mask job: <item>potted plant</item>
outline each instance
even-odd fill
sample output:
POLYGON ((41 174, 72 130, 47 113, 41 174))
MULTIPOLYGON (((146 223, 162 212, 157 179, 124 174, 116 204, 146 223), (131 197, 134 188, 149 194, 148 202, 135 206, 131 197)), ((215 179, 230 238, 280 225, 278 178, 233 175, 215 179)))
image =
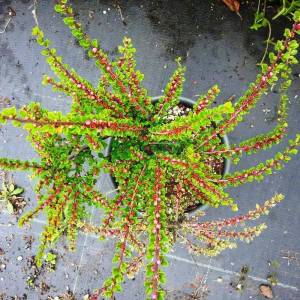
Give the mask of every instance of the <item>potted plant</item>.
POLYGON ((262 64, 262 71, 235 104, 228 101, 221 105, 212 107, 212 103, 219 92, 218 86, 214 86, 194 103, 180 101, 184 79, 184 66, 177 60, 178 66, 165 89, 164 95, 155 99, 150 98, 142 85, 143 75, 137 69, 131 39, 124 38, 123 45, 119 47, 120 57, 112 62, 99 46, 98 41, 90 38, 83 30, 66 0, 60 0, 55 7, 56 11, 64 16, 64 21, 70 28, 72 34, 95 61, 102 74, 98 86, 94 86, 79 75, 58 56, 40 29, 36 26, 32 33, 43 48, 42 53, 58 79, 45 75, 43 83, 51 85, 54 90, 64 93, 72 99, 70 113, 45 110, 39 103, 31 103, 18 110, 13 106, 0 112, 0 123, 12 122, 15 126, 23 127, 28 133, 27 137, 41 158, 37 161, 23 161, 7 158, 0 158, 0 167, 9 170, 28 170, 36 181, 35 190, 38 204, 35 209, 23 215, 19 222, 21 226, 43 211, 47 217, 47 224, 41 234, 39 250, 36 256, 37 264, 41 264, 45 251, 66 234, 71 250, 75 248, 78 230, 97 233, 101 238, 116 238, 112 274, 94 294, 94 300, 101 294, 110 299, 120 290, 126 275, 132 277, 144 264, 146 277, 145 282, 146 294, 149 299, 164 299, 163 285, 166 280, 164 270, 168 263, 165 256, 178 239, 190 250, 200 255, 216 255, 225 249, 235 247, 235 240, 250 241, 267 227, 263 224, 241 229, 232 228, 258 218, 283 199, 281 193, 246 214, 223 220, 201 222, 202 210, 194 210, 203 203, 212 207, 228 206, 235 212, 239 207, 224 189, 229 186, 237 186, 247 182, 262 180, 264 175, 270 175, 274 169, 279 169, 295 154, 300 143, 300 134, 295 137, 284 150, 265 162, 246 170, 224 175, 224 162, 229 159, 236 164, 242 154, 251 154, 268 148, 281 141, 286 134, 287 122, 287 90, 291 83, 291 65, 298 63, 295 57, 298 47, 295 34, 300 33, 300 11, 294 14, 294 24, 291 30, 286 29, 283 41, 276 42, 275 53, 270 53, 270 65, 262 64), (241 144, 228 146, 224 141, 224 136, 233 130, 269 88, 276 84, 280 80, 281 99, 278 114, 278 125, 270 132, 247 140, 241 144), (96 182, 102 170, 112 174, 118 191, 116 196, 112 198, 102 194, 96 187, 96 182), (85 222, 89 206, 100 208, 104 214, 100 227, 85 222), (107 156, 102 153, 108 146, 110 150, 107 156))

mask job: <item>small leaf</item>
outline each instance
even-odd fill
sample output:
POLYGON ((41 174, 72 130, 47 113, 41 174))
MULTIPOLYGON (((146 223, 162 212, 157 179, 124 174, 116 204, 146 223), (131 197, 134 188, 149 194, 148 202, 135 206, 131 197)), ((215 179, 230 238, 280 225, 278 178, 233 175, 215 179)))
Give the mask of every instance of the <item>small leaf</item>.
POLYGON ((238 205, 237 204, 233 204, 231 208, 233 212, 237 212, 238 210, 238 205))
POLYGON ((2 182, 2 189, 4 193, 8 191, 7 187, 5 183, 6 182, 2 182))
POLYGON ((36 27, 33 27, 32 31, 32 35, 34 35, 34 36, 39 34, 40 32, 40 30, 38 26, 34 26, 36 27))
POLYGON ((13 195, 19 195, 23 193, 24 191, 24 189, 22 188, 17 188, 10 194, 13 195))
POLYGON ((9 202, 7 202, 7 211, 11 214, 15 213, 14 212, 14 209, 13 205, 9 202))
POLYGON ((12 192, 16 189, 15 188, 14 184, 10 184, 9 187, 9 191, 12 192))
POLYGON ((57 4, 54 6, 54 10, 59 13, 62 13, 63 11, 63 9, 61 5, 57 4))
POLYGON ((41 52, 42 55, 47 56, 49 55, 49 51, 47 49, 43 49, 41 52))

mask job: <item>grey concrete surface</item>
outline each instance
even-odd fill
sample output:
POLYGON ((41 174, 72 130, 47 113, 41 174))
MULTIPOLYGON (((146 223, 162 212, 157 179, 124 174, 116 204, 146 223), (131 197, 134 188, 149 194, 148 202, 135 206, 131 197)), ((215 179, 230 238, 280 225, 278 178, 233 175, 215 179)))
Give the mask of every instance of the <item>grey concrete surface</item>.
MULTIPOLYGON (((240 96, 254 78, 264 49, 265 31, 254 32, 249 29, 256 7, 255 0, 242 6, 241 13, 243 20, 228 10, 220 1, 164 0, 146 1, 105 0, 80 1, 72 1, 88 31, 92 36, 101 40, 102 46, 113 58, 124 34, 131 37, 137 49, 138 68, 145 74, 145 84, 152 96, 160 94, 175 65, 174 58, 179 55, 183 56, 187 67, 186 80, 183 96, 194 99, 217 82, 223 92, 216 102, 221 103, 232 95, 240 96), (121 19, 121 12, 124 18, 125 24, 121 19)), ((278 192, 284 193, 287 198, 266 217, 262 219, 270 228, 249 245, 241 243, 237 249, 226 251, 216 258, 196 257, 190 255, 181 245, 177 245, 169 257, 171 266, 167 269, 168 281, 166 287, 169 292, 167 299, 195 299, 188 296, 196 289, 198 293, 197 299, 221 300, 246 299, 264 299, 259 293, 259 285, 265 281, 269 273, 275 272, 279 283, 273 287, 274 299, 293 300, 300 299, 300 248, 299 231, 300 227, 299 174, 300 160, 298 156, 282 171, 258 184, 248 184, 230 191, 239 203, 240 212, 245 212, 278 192), (231 284, 238 281, 240 268, 245 265, 250 269, 244 290, 238 292, 231 284), (275 269, 268 263, 275 261, 280 265, 275 269)), ((32 300, 58 296, 69 290, 74 292, 76 299, 80 299, 94 288, 99 287, 110 270, 112 250, 112 242, 103 243, 90 236, 80 235, 76 252, 71 254, 66 250, 64 240, 55 249, 58 255, 57 272, 43 272, 37 280, 49 286, 49 290, 42 293, 41 288, 31 289, 26 283, 28 273, 27 258, 34 254, 43 222, 42 216, 28 229, 18 229, 15 218, 1 211, 0 216, 0 246, 4 252, 0 257, 0 263, 7 267, 0 271, 0 290, 5 300, 15 296, 32 300), (31 249, 26 249, 23 236, 34 236, 34 242, 31 249), (23 256, 19 262, 17 256, 23 256)), ((39 101, 48 109, 69 111, 69 99, 55 93, 40 84, 42 74, 50 71, 39 52, 41 48, 31 39, 31 29, 34 25, 32 14, 33 0, 0 0, 0 30, 4 28, 8 19, 7 10, 10 6, 16 13, 0 37, 0 97, 9 97, 13 105, 20 106, 31 101, 39 101)), ((99 75, 92 62, 87 59, 80 47, 76 45, 60 17, 53 12, 53 1, 42 0, 37 2, 37 15, 40 25, 64 59, 82 75, 96 84, 99 75)), ((235 143, 273 128, 276 123, 276 110, 278 95, 275 90, 264 97, 246 119, 228 138, 235 143)), ((22 130, 6 126, 1 128, 0 156, 30 158, 37 156, 26 141, 22 130)), ((290 92, 289 137, 293 137, 300 129, 299 65, 294 70, 294 82, 290 92)), ((143 277, 142 272, 134 281, 129 280, 124 284, 125 292, 115 297, 121 300, 144 300, 143 277)), ((242 160, 240 164, 231 170, 246 168, 266 159, 284 146, 280 145, 273 149, 242 160)), ((26 188, 26 198, 30 199, 26 209, 33 207, 35 202, 32 185, 25 173, 15 173, 14 177, 17 184, 26 188)), ((206 218, 214 219, 232 215, 231 211, 223 209, 208 209, 206 218)), ((274 37, 280 37, 286 21, 280 21, 273 24, 274 37)), ((103 186, 104 191, 110 186, 103 186)))

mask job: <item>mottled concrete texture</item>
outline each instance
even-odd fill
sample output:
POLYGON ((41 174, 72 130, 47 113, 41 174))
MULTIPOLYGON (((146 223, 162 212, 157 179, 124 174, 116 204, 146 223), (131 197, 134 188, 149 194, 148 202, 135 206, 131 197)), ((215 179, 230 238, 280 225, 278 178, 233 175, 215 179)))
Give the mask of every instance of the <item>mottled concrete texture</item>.
MULTIPOLYGON (((240 96, 247 87, 247 83, 254 79, 264 48, 265 31, 254 32, 249 29, 256 8, 245 4, 241 10, 243 21, 218 1, 167 0, 141 1, 104 0, 78 1, 72 1, 88 31, 92 36, 101 40, 102 47, 107 50, 112 58, 117 55, 117 47, 125 34, 131 37, 137 49, 138 68, 145 74, 145 84, 152 96, 159 95, 175 66, 174 57, 182 55, 187 68, 184 96, 193 99, 217 82, 222 90, 218 103, 233 95, 240 96), (120 9, 125 20, 121 20, 120 9)), ((211 300, 262 299, 258 288, 272 271, 280 283, 273 288, 274 299, 295 300, 300 298, 300 250, 299 231, 300 193, 299 176, 300 160, 298 156, 282 171, 258 184, 248 184, 231 191, 239 203, 240 211, 244 212, 278 192, 286 194, 286 200, 273 210, 268 217, 263 218, 270 228, 250 245, 240 244, 238 249, 226 251, 217 258, 193 257, 179 244, 170 255, 170 266, 168 270, 168 299, 207 299, 211 300), (237 291, 231 286, 238 281, 240 268, 245 265, 250 267, 244 290, 237 291), (198 298, 187 298, 197 288, 198 298), (279 267, 275 268, 269 263, 275 261, 279 267)), ((17 228, 15 218, 1 211, 0 216, 0 246, 4 252, 0 257, 0 263, 7 266, 0 270, 0 291, 5 299, 26 294, 28 299, 33 300, 61 295, 69 289, 80 299, 95 287, 99 287, 110 270, 113 243, 103 243, 92 237, 83 235, 79 238, 77 252, 68 254, 64 241, 57 246, 58 260, 56 273, 44 272, 37 280, 49 286, 49 290, 33 289, 27 286, 27 258, 33 255, 43 220, 42 216, 28 229, 21 230, 17 228), (32 249, 26 249, 23 235, 35 237, 32 249), (22 256, 23 260, 17 260, 17 256, 22 256)), ((31 101, 39 101, 48 109, 68 111, 70 100, 52 92, 49 87, 42 87, 40 81, 43 73, 49 72, 49 68, 39 54, 40 48, 31 38, 31 28, 35 25, 31 13, 33 1, 16 1, 0 0, 0 29, 3 29, 8 19, 7 10, 10 6, 16 13, 0 37, 0 97, 9 97, 13 105, 20 106, 31 101)), ((82 75, 96 83, 99 75, 93 64, 76 44, 59 16, 53 13, 53 1, 38 1, 37 14, 40 25, 56 47, 60 55, 82 75)), ((278 95, 276 88, 263 99, 241 125, 229 137, 233 144, 256 134, 265 132, 275 126, 278 95)), ((36 155, 27 142, 22 130, 8 126, 1 128, 0 156, 30 158, 36 155)), ((289 138, 300 132, 299 66, 295 68, 294 82, 290 92, 289 138)), ((125 292, 115 298, 123 300, 144 299, 143 273, 133 281, 129 280, 124 284, 125 292)), ((31 183, 25 173, 14 174, 15 182, 26 189, 26 197, 30 198, 27 208, 33 207, 35 201, 31 183)), ((246 168, 271 156, 277 150, 282 149, 283 144, 271 150, 243 160, 235 169, 246 168)), ((229 209, 207 209, 208 218, 231 216, 229 209)), ((273 25, 273 35, 279 38, 285 25, 282 21, 273 25)), ((110 188, 104 179, 101 188, 107 192, 110 188)))

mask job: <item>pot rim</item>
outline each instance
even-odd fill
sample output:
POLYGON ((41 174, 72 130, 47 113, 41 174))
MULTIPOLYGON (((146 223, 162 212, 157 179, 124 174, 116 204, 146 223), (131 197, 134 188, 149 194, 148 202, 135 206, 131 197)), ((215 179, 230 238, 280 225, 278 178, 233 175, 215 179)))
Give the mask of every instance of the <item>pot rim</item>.
MULTIPOLYGON (((186 97, 180 96, 179 98, 181 103, 185 104, 188 106, 192 106, 194 105, 196 101, 188 98, 186 97)), ((229 173, 231 163, 229 159, 225 159, 224 164, 224 168, 222 176, 224 177, 225 175, 229 173)), ((203 211, 210 207, 208 204, 204 204, 187 213, 188 215, 194 214, 197 210, 203 211)), ((104 151, 104 155, 107 156, 109 155, 111 144, 112 139, 113 138, 109 137, 106 142, 107 142, 107 146, 105 150, 104 151)), ((230 149, 230 144, 228 136, 225 133, 225 135, 221 137, 222 141, 226 147, 226 148, 230 149)), ((117 188, 110 174, 108 174, 108 178, 109 184, 113 187, 114 187, 113 191, 117 191, 117 188)), ((151 97, 152 101, 155 102, 162 97, 162 95, 160 96, 151 97)))

